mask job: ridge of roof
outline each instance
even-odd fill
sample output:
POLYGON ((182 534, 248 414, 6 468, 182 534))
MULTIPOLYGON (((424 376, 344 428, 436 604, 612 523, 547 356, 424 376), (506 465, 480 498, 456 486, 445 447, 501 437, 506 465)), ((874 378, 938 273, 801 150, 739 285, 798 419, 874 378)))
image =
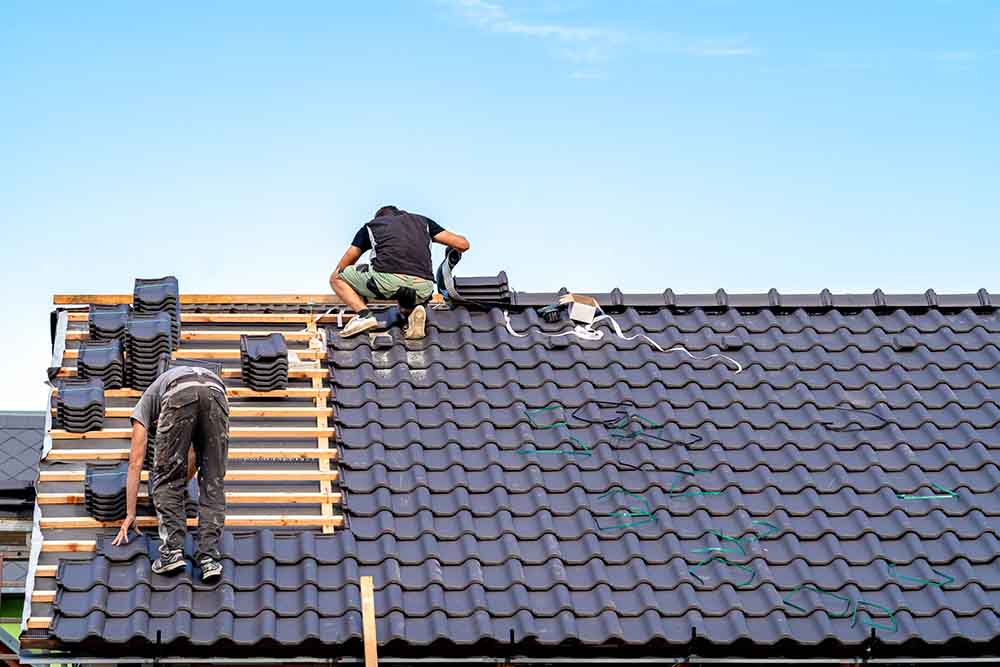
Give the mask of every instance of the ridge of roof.
MULTIPOLYGON (((677 293, 669 288, 660 293, 626 293, 616 288, 606 293, 580 292, 595 298, 602 307, 651 307, 720 309, 731 308, 764 309, 855 309, 874 308, 897 309, 963 309, 967 308, 995 310, 1000 307, 1000 298, 996 298, 984 288, 973 293, 941 294, 929 289, 922 293, 908 293, 888 294, 879 288, 870 293, 834 293, 827 289, 814 293, 781 293, 773 288, 765 293, 727 293, 723 288, 711 293, 677 293)), ((511 303, 515 306, 529 307, 549 305, 558 301, 558 297, 570 291, 564 287, 557 292, 511 292, 511 303)))

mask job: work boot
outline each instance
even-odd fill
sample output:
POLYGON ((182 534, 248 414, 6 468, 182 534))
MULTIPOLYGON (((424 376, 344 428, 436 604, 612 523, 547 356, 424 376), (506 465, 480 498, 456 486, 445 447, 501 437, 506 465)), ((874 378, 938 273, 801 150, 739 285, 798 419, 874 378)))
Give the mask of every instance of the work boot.
POLYGON ((405 336, 406 339, 421 339, 425 337, 426 333, 425 331, 427 318, 426 309, 423 305, 417 305, 408 316, 407 326, 405 336))
POLYGON ((162 575, 183 570, 186 564, 182 550, 178 549, 173 551, 162 552, 159 558, 155 560, 151 567, 153 573, 162 575))
POLYGON ((343 338, 351 337, 366 331, 376 328, 378 323, 373 314, 366 317, 355 316, 342 330, 339 336, 343 338))
POLYGON ((203 583, 210 584, 217 582, 221 578, 223 571, 223 567, 221 563, 210 556, 205 556, 200 559, 199 563, 201 567, 201 579, 203 583))

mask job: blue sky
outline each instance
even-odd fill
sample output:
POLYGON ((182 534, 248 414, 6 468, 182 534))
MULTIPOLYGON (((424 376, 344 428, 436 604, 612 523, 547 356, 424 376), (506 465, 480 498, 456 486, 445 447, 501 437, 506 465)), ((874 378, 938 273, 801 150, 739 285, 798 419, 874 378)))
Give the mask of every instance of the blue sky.
POLYGON ((4 363, 0 409, 41 408, 52 292, 128 292, 134 278, 177 274, 185 291, 326 291, 329 272, 357 228, 379 204, 392 203, 427 214, 473 242, 462 271, 490 275, 504 268, 519 289, 715 291, 819 291, 1000 290, 997 278, 1000 151, 1000 3, 975 1, 827 2, 416 0, 405 2, 38 3, 9 0, 0 4, 0 206, 4 363))

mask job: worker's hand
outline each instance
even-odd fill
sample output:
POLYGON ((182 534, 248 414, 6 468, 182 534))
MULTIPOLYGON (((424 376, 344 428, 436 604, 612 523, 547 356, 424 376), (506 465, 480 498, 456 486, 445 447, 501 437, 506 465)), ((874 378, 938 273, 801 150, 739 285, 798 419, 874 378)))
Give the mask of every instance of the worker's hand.
POLYGON ((119 546, 123 544, 127 544, 129 540, 128 536, 130 529, 135 521, 136 517, 135 515, 127 515, 123 521, 119 531, 113 542, 113 546, 119 546))

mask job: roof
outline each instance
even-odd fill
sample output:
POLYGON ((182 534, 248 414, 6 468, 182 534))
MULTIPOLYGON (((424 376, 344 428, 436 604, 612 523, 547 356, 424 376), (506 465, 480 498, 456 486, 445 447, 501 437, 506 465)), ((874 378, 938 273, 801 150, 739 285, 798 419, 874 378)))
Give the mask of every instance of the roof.
POLYGON ((43 412, 0 411, 0 482, 20 482, 33 483, 37 476, 38 464, 45 433, 45 417, 43 412))
MULTIPOLYGON (((722 356, 700 361, 681 352, 661 353, 643 339, 623 340, 601 322, 602 340, 542 336, 569 328, 542 321, 533 309, 510 315, 513 336, 500 312, 434 311, 425 342, 404 341, 396 330, 392 347, 373 347, 369 338, 330 339, 346 507, 360 571, 375 574, 380 641, 400 649, 452 643, 500 654, 677 654, 858 655, 873 631, 883 654, 996 653, 1000 634, 1000 514, 996 392, 1000 386, 1000 313, 978 300, 953 308, 830 307, 817 303, 817 309, 749 306, 623 307, 647 298, 625 297, 616 316, 626 337, 645 335, 665 348, 681 344, 697 357, 725 353, 744 367, 740 373, 722 356)), ((533 301, 552 304, 554 294, 533 301)))
POLYGON ((95 653, 357 655, 362 631, 359 576, 374 576, 377 637, 382 655, 499 656, 778 655, 941 655, 998 654, 1000 592, 1000 483, 997 390, 1000 386, 1000 315, 985 290, 967 297, 820 295, 795 295, 716 299, 621 294, 598 295, 630 340, 616 336, 606 320, 596 325, 600 340, 545 336, 568 328, 542 321, 533 307, 552 303, 558 295, 513 293, 508 325, 502 310, 433 309, 424 341, 405 341, 397 327, 386 337, 326 338, 346 526, 329 535, 277 527, 227 528, 225 578, 219 589, 203 589, 182 578, 164 581, 147 573, 152 537, 120 551, 105 544, 113 528, 49 531, 45 539, 94 539, 91 554, 42 552, 43 565, 63 563, 45 583, 56 605, 33 602, 32 617, 54 616, 44 635, 58 647, 95 653))

